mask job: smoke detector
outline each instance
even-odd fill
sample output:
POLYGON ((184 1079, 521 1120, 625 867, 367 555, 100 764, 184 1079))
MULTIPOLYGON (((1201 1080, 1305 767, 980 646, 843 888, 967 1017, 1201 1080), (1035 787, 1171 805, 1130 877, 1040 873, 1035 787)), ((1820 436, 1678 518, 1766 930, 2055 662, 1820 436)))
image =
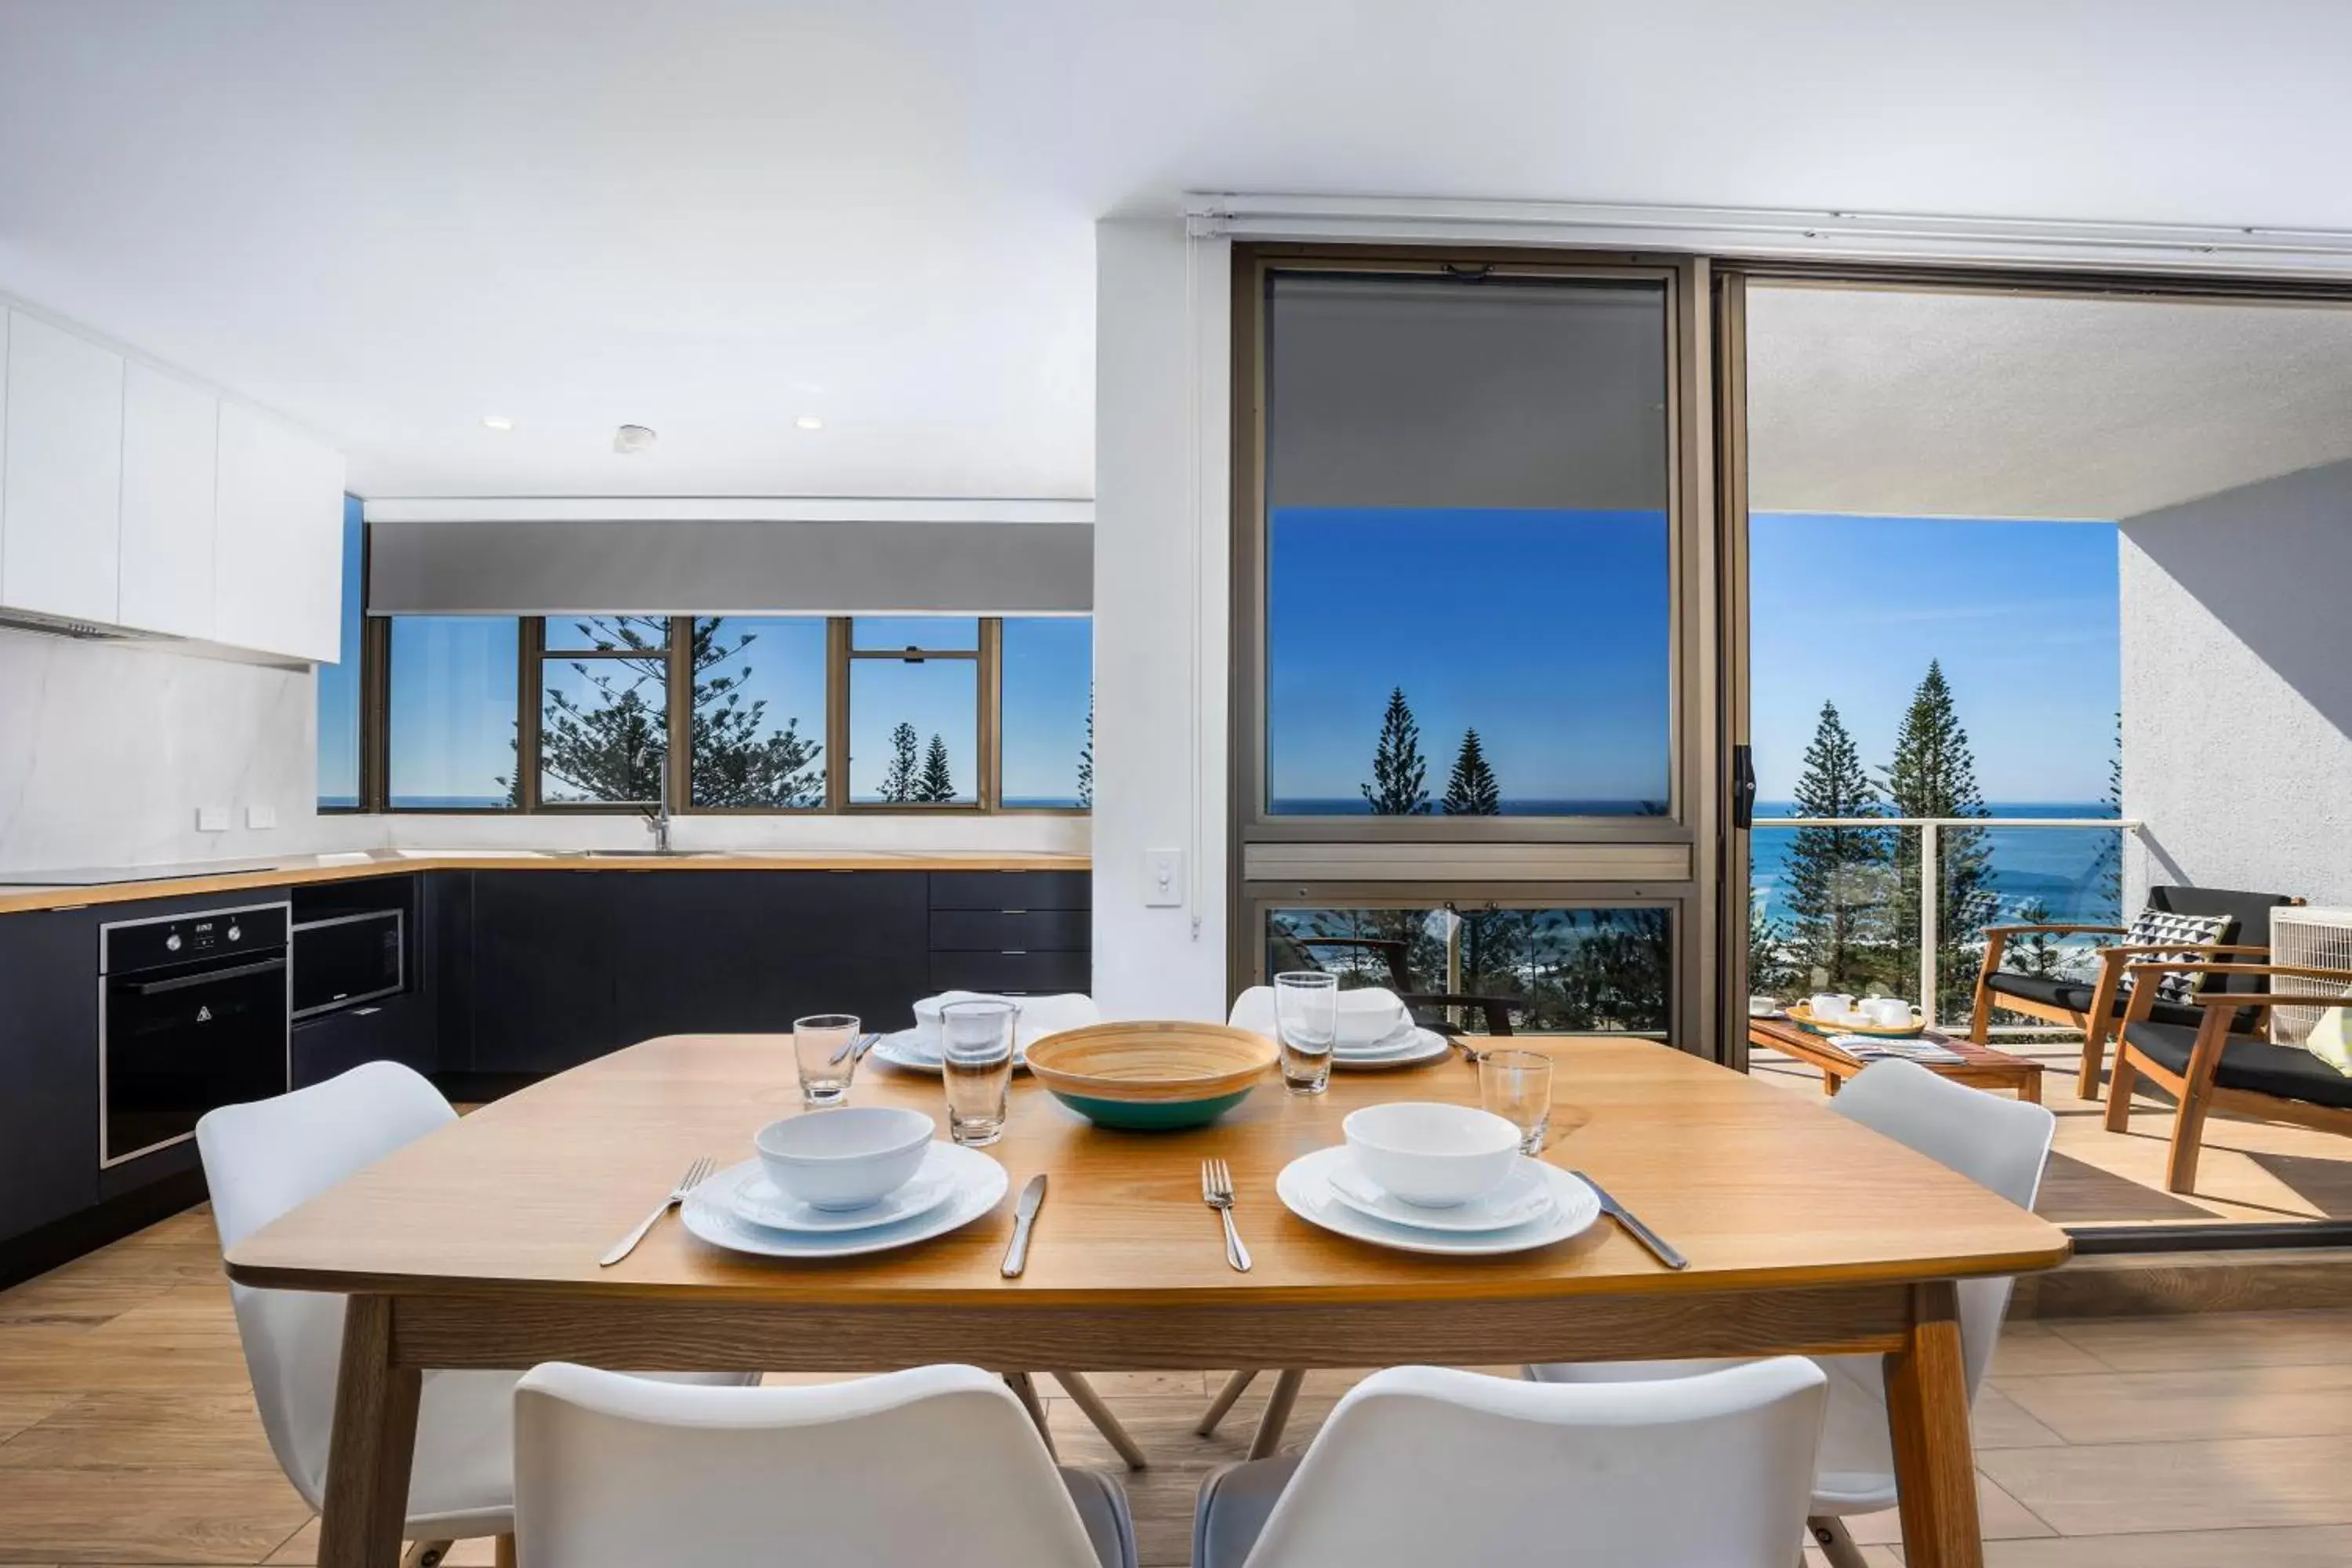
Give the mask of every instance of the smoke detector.
POLYGON ((614 451, 625 455, 638 453, 651 448, 658 438, 655 429, 639 425, 623 424, 616 428, 614 439, 614 451))

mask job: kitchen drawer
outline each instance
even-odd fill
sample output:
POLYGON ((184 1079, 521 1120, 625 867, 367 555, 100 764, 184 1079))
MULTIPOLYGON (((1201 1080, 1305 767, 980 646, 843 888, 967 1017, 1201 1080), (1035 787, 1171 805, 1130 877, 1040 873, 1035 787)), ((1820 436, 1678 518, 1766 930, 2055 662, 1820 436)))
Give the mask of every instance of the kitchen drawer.
POLYGON ((1091 988, 1091 958, 1083 952, 933 952, 930 956, 930 984, 934 993, 953 989, 1024 994, 1085 993, 1091 988))
POLYGON ((1086 910, 1034 910, 1013 911, 934 909, 929 915, 929 948, 934 952, 966 951, 1086 951, 1090 945, 1091 912, 1086 910))
POLYGON ((380 1003, 365 1003, 298 1023, 290 1033, 291 1086, 299 1089, 327 1080, 364 1063, 379 1060, 395 1060, 428 1075, 438 1067, 431 1029, 432 1020, 428 998, 411 993, 385 998, 380 1003))
POLYGON ((929 900, 932 910, 969 910, 1021 911, 1043 910, 1071 910, 1091 908, 1091 875, 1084 871, 936 871, 929 873, 929 900))

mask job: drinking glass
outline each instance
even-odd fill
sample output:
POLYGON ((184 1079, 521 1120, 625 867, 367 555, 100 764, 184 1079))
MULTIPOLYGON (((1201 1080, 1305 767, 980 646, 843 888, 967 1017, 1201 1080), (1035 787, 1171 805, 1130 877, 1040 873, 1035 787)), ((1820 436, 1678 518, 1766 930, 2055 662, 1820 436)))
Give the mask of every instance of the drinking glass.
POLYGON ((861 1031, 861 1019, 851 1015, 817 1015, 795 1019, 793 1026, 794 1053, 804 1105, 812 1109, 827 1108, 845 1103, 856 1061, 856 1042, 861 1031))
POLYGON ((1337 977, 1323 971, 1276 973, 1274 986, 1281 1073, 1286 1089, 1293 1094, 1320 1095, 1328 1089, 1337 1027, 1336 1004, 1337 977))
POLYGON ((948 1003, 940 1008, 942 1066, 951 1141, 959 1145, 976 1146, 994 1143, 1002 1135, 1006 1114, 1019 1006, 1003 999, 975 999, 948 1003))
POLYGON ((1520 1152, 1530 1156, 1539 1153, 1548 1136, 1554 1063, 1548 1055, 1523 1049, 1492 1049, 1480 1054, 1478 1064, 1483 1109, 1511 1122, 1520 1131, 1520 1152))

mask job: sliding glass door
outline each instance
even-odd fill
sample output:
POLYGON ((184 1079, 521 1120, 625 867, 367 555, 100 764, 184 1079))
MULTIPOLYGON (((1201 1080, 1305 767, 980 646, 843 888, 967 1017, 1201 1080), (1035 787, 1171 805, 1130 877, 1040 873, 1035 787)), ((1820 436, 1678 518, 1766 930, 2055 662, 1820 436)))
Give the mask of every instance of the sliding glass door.
POLYGON ((1541 264, 1513 255, 1397 256, 1259 247, 1236 258, 1234 986, 1303 964, 1431 999, 1470 1028, 1641 1033, 1717 1055, 1717 881, 1722 826, 1714 531, 1703 268, 1690 262, 1541 264))

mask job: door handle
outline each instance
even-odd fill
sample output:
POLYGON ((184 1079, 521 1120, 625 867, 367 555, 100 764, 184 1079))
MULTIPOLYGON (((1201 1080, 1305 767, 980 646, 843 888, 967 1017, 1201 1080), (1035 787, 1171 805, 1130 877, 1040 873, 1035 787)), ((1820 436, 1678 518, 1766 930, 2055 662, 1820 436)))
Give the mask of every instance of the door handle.
POLYGON ((1758 785, 1754 768, 1752 745, 1739 744, 1732 749, 1732 798, 1733 826, 1740 831, 1752 829, 1758 785))

